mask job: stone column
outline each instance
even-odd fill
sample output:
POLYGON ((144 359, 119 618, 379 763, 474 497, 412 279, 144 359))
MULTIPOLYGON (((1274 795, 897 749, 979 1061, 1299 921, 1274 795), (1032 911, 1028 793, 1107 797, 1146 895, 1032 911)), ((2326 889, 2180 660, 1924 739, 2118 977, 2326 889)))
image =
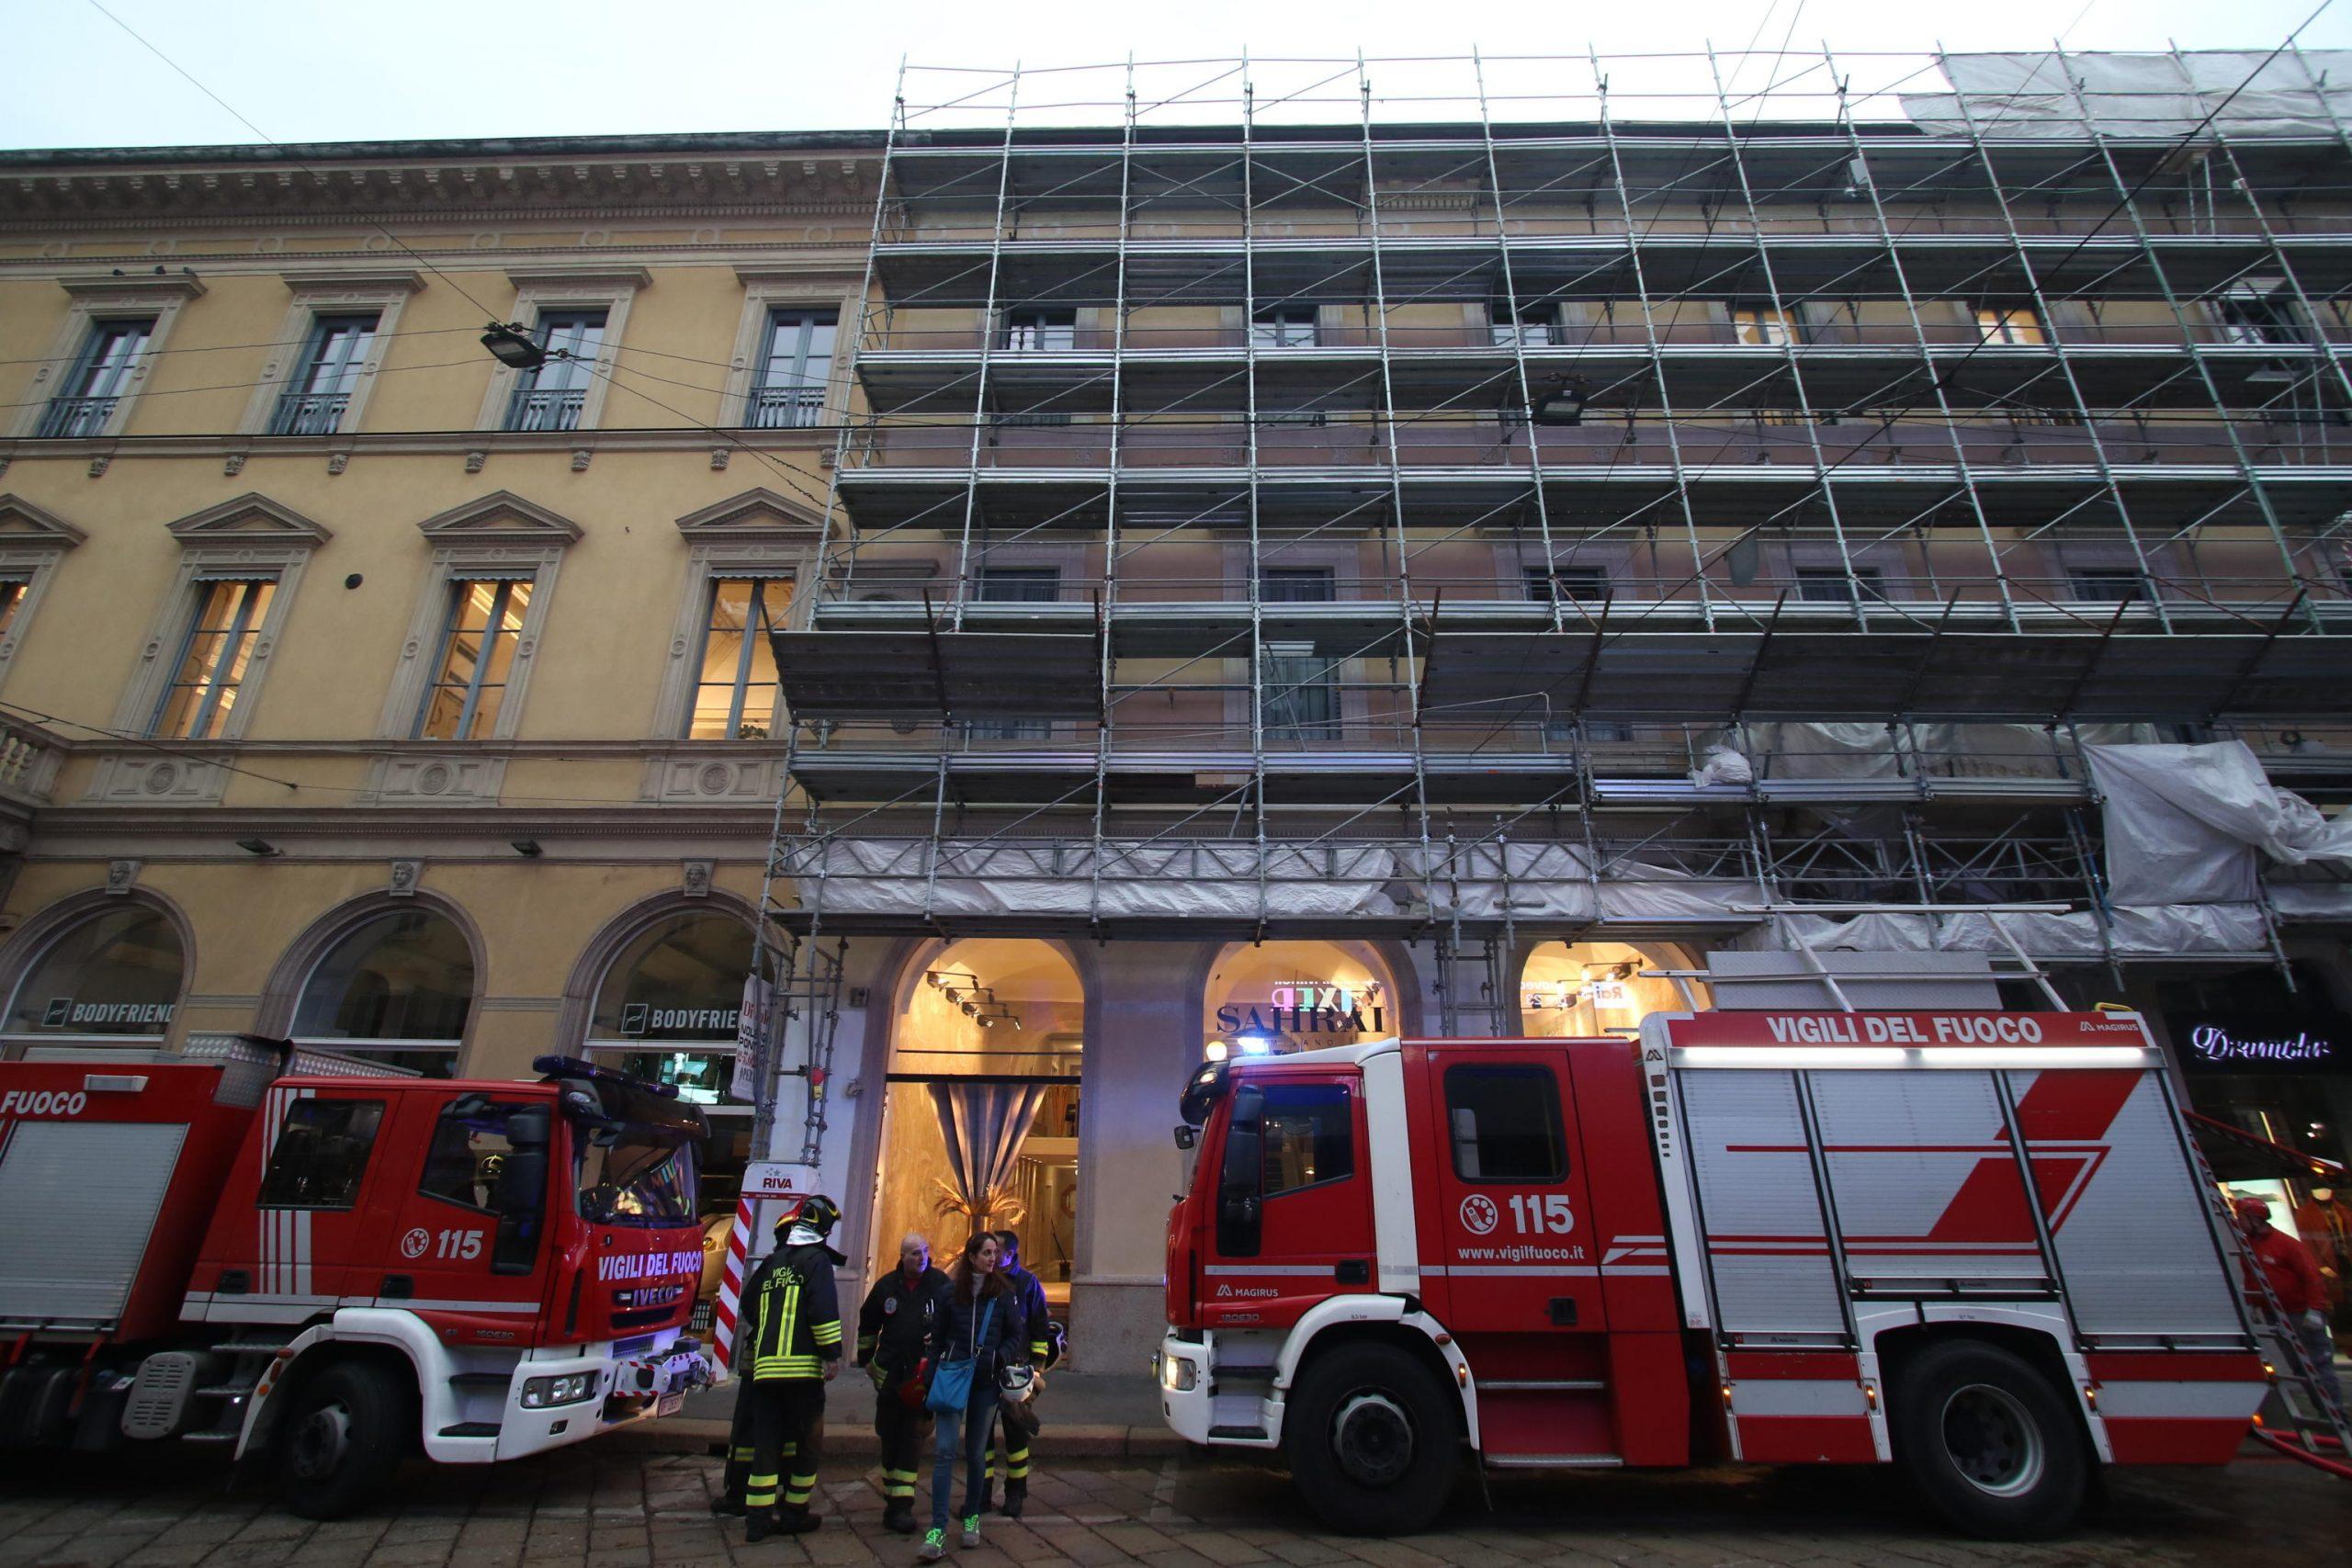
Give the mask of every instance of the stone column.
POLYGON ((1096 950, 1087 1007, 1080 1110, 1078 1256, 1072 1290, 1071 1338, 1074 1371, 1145 1375, 1164 1327, 1165 1235, 1168 1213, 1183 1179, 1183 1157, 1172 1139, 1182 1086, 1202 1059, 1204 970, 1211 951, 1198 942, 1114 942, 1096 950))

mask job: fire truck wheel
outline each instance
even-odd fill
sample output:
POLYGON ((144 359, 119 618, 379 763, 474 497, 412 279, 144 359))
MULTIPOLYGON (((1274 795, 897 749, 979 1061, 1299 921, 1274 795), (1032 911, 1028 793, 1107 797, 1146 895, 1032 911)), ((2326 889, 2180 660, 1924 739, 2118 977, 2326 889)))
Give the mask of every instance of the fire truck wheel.
POLYGON ((289 1511, 305 1517, 325 1520, 345 1517, 366 1506, 381 1489, 404 1456, 413 1425, 406 1389, 392 1371, 364 1361, 350 1361, 326 1368, 300 1387, 280 1429, 278 1450, 281 1492, 289 1511))
POLYGON ((1460 1419, 1449 1391, 1421 1362, 1403 1349, 1379 1343, 1341 1347, 1312 1361, 1291 1393, 1283 1442, 1295 1483, 1310 1508, 1333 1529, 1354 1534, 1388 1535, 1414 1532, 1430 1525, 1446 1503, 1457 1465, 1460 1419))
POLYGON ((2061 1531, 2075 1518, 2087 1491, 2089 1465, 2075 1416, 2043 1375, 2018 1356, 1981 1341, 1953 1340, 1928 1347, 1905 1367, 1892 1393, 1891 1431, 1895 1453, 1934 1511, 1963 1533, 1987 1539, 2035 1539, 2061 1531))

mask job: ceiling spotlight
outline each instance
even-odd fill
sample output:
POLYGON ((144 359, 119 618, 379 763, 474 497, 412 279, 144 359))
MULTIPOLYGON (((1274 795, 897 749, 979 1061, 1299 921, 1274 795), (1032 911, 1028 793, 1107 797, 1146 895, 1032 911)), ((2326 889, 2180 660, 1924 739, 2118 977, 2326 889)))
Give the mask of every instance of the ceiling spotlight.
POLYGON ((513 369, 530 370, 541 367, 547 361, 548 352, 530 337, 519 323, 498 323, 492 322, 480 341, 500 363, 513 369))
POLYGON ((543 852, 542 847, 537 840, 528 839, 511 840, 511 846, 518 854, 526 858, 538 858, 543 852))
POLYGON ((266 840, 257 836, 241 839, 235 841, 238 847, 256 856, 271 857, 279 855, 282 852, 266 840))

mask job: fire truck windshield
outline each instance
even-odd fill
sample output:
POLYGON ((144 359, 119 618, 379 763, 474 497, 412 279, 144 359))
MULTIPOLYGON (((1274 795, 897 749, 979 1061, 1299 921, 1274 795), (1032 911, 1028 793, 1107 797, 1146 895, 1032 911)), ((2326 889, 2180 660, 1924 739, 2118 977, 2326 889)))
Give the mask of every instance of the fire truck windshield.
POLYGON ((695 1143, 648 1129, 597 1129, 583 1139, 578 1164, 578 1213, 592 1223, 646 1227, 691 1224, 695 1215, 695 1143))

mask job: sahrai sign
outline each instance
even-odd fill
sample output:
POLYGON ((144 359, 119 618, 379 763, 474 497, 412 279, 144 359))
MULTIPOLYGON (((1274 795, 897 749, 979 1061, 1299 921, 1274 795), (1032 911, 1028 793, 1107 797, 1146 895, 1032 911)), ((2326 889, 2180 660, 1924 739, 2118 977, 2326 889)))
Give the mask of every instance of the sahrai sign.
POLYGON ((2347 1067, 2347 1055, 2336 1033, 2271 1024, 2238 1025, 2197 1021, 2173 1032, 2183 1047, 2180 1054, 2185 1066, 2196 1070, 2238 1072, 2343 1071, 2347 1067))

